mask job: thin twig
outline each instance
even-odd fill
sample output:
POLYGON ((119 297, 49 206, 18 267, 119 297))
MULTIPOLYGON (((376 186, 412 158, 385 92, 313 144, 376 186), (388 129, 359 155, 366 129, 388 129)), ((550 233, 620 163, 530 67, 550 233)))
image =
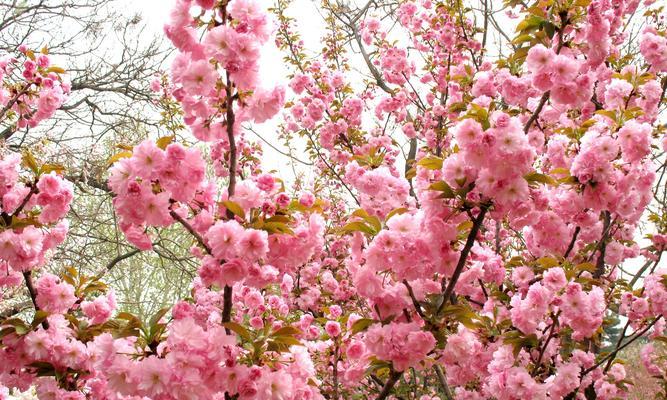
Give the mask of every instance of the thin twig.
POLYGON ((403 282, 407 289, 416 311, 421 318, 425 320, 425 316, 423 312, 420 304, 416 298, 414 294, 413 290, 409 283, 405 278, 403 282))
POLYGON ((617 353, 625 348, 641 337, 661 319, 663 315, 661 315, 656 318, 648 325, 643 329, 635 334, 632 338, 604 357, 593 366, 583 371, 581 375, 582 379, 586 375, 594 370, 607 361, 616 357, 617 353))
POLYGON ((141 252, 140 248, 132 250, 132 251, 119 255, 109 262, 105 268, 105 269, 96 275, 95 279, 99 280, 108 272, 119 263, 124 260, 129 258, 141 252))
MULTIPOLYGON (((25 283, 27 288, 34 307, 36 312, 41 310, 36 301, 37 292, 33 285, 32 280, 32 271, 27 271, 22 273, 25 281, 25 283)), ((49 327, 48 321, 45 319, 42 323, 43 329, 48 329, 49 327)))
MULTIPOLYGON (((476 237, 480 229, 489 206, 488 204, 483 204, 478 215, 474 220, 473 225, 470 231, 464 247, 461 252, 456 268, 448 284, 444 290, 442 303, 440 305, 438 309, 438 314, 441 313, 447 303, 462 272, 471 249, 476 239, 476 237)), ((443 277, 441 285, 444 289, 447 278, 443 277)))
POLYGON ((568 259, 567 258, 573 249, 577 239, 579 233, 581 229, 579 226, 576 226, 573 236, 563 257, 564 259, 568 259))
POLYGON ((394 386, 400 378, 402 376, 402 372, 392 370, 390 375, 382 390, 379 394, 376 400, 383 400, 387 398, 391 392, 394 386))
POLYGON ((200 246, 202 246, 209 255, 212 255, 212 251, 210 247, 204 240, 202 236, 183 218, 175 211, 171 210, 169 215, 178 222, 196 239, 200 246))
POLYGON ((444 373, 441 367, 440 366, 436 364, 434 367, 435 372, 439 382, 443 390, 444 395, 446 400, 453 400, 453 395, 452 397, 451 391, 446 381, 446 378, 444 373))

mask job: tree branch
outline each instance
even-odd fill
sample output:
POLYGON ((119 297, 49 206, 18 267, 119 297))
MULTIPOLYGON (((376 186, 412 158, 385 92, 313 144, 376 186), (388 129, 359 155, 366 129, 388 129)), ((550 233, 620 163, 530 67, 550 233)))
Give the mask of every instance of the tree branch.
POLYGON ((444 288, 443 299, 438 309, 438 314, 442 312, 447 303, 462 272, 468 256, 483 222, 485 215, 489 207, 489 204, 483 204, 480 208, 480 212, 473 222, 473 225, 470 231, 463 249, 462 250, 455 270, 445 289, 446 277, 443 277, 441 285, 444 288))
POLYGON ((212 255, 212 251, 210 247, 204 240, 200 234, 184 219, 177 213, 173 210, 170 210, 170 216, 175 220, 181 224, 190 234, 194 236, 197 241, 205 250, 209 255, 212 255))
POLYGON ((96 279, 101 279, 103 275, 110 271, 112 269, 119 263, 124 260, 129 258, 141 252, 140 248, 132 250, 132 251, 119 255, 109 262, 105 268, 105 269, 96 275, 96 279))
POLYGON ((446 400, 453 400, 453 397, 450 389, 446 381, 446 378, 442 369, 439 365, 435 365, 434 368, 438 380, 443 390, 444 395, 446 400))
MULTIPOLYGON (((33 285, 32 280, 32 271, 27 271, 22 273, 25 281, 25 283, 27 288, 34 307, 36 312, 41 310, 36 301, 37 292, 33 285)), ((45 319, 42 323, 43 329, 48 329, 49 327, 48 321, 45 319)))
POLYGON ((573 236, 563 257, 564 259, 568 259, 567 258, 573 249, 576 242, 576 240, 581 229, 579 226, 576 226, 573 236))
POLYGON ((392 370, 388 379, 378 396, 375 400, 383 400, 387 398, 391 392, 394 386, 400 378, 402 376, 402 372, 392 370))
POLYGON ((615 358, 618 353, 625 348, 641 337, 662 318, 662 314, 656 318, 643 329, 635 334, 631 339, 624 344, 618 347, 608 355, 604 357, 593 366, 583 371, 581 375, 582 379, 586 375, 594 370, 610 359, 615 358))

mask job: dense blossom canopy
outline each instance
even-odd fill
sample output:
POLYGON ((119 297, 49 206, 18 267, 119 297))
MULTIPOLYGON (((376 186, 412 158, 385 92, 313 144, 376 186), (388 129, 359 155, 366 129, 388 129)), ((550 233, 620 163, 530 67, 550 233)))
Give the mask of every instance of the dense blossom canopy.
MULTIPOLYGON (((5 149, 0 162, 0 290, 25 286, 34 304, 34 316, 0 319, 0 396, 34 386, 40 399, 276 399, 552 399, 624 399, 633 388, 617 352, 641 337, 649 338, 640 355, 649 374, 664 381, 667 302, 667 268, 659 268, 667 243, 667 215, 645 211, 656 199, 656 174, 664 173, 667 138, 659 120, 667 86, 667 42, 664 17, 651 1, 621 0, 506 2, 520 17, 510 57, 491 58, 481 34, 460 2, 400 1, 392 11, 404 37, 395 41, 385 22, 366 13, 370 3, 357 15, 346 5, 325 3, 331 25, 349 28, 372 78, 361 85, 350 77, 351 66, 334 28, 319 57, 308 57, 281 0, 273 15, 257 0, 176 0, 164 33, 178 50, 168 74, 152 83, 159 101, 177 105, 194 143, 179 143, 173 134, 127 146, 110 160, 108 185, 125 239, 142 251, 152 250, 155 230, 175 225, 191 234, 190 252, 200 265, 189 296, 145 321, 117 309, 117 297, 98 277, 81 275, 74 266, 54 275, 43 268, 66 237, 73 187, 59 166, 5 149), (281 117, 281 138, 306 144, 321 180, 311 187, 284 182, 262 164, 262 149, 248 138, 246 126, 281 117), (260 85, 261 49, 275 45, 286 52, 285 62, 295 72, 282 85, 260 85), (640 6, 646 7, 641 35, 632 39, 624 27, 640 6), (633 257, 647 263, 631 282, 621 277, 621 265, 633 257), (622 340, 606 344, 611 313, 622 315, 622 340), (650 224, 649 236, 639 241, 641 224, 650 224), (406 141, 410 149, 405 166, 400 158, 406 141)), ((19 126, 34 126, 53 115, 69 94, 65 71, 51 64, 46 48, 37 52, 22 46, 16 55, 0 59, 0 117, 15 119, 19 126)))

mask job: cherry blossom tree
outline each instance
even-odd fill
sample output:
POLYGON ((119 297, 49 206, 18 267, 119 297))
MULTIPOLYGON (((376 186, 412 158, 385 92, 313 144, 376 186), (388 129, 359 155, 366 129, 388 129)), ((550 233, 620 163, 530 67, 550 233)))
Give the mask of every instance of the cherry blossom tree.
MULTIPOLYGON (((22 123, 19 127, 10 110, 0 118, 1 145, 19 153, 29 149, 35 157, 66 167, 64 177, 74 183, 75 199, 68 214, 69 232, 66 240, 53 255, 45 269, 56 273, 69 264, 88 274, 96 274, 108 269, 104 276, 105 281, 117 290, 123 309, 144 316, 161 308, 187 293, 187 286, 196 272, 194 260, 188 257, 187 248, 180 248, 172 242, 187 233, 165 230, 155 241, 155 252, 139 253, 125 242, 112 212, 111 195, 105 183, 108 158, 118 151, 118 143, 134 144, 144 139, 149 131, 157 132, 161 108, 152 94, 150 83, 158 69, 167 67, 165 60, 171 50, 167 40, 151 32, 146 25, 147 19, 132 13, 124 0, 28 0, 0 2, 0 57, 17 54, 21 45, 39 54, 43 48, 53 63, 65 70, 70 89, 67 97, 50 118, 42 120, 38 125, 22 123), (152 268, 137 268, 122 274, 117 269, 147 264, 156 266, 152 268), (150 279, 155 290, 139 291, 145 279, 150 279), (168 281, 172 288, 164 291, 164 281, 168 281)), ((30 309, 31 303, 24 288, 15 291, 16 296, 4 296, 0 309, 0 319, 30 309)), ((22 69, 15 69, 7 74, 18 84, 22 69)), ((32 98, 32 92, 16 98, 19 104, 32 98)), ((6 89, 21 91, 23 87, 18 85, 6 89)))
MULTIPOLYGON (((1 396, 33 387, 42 399, 527 399, 624 399, 634 390, 618 353, 640 339, 648 340, 640 355, 646 370, 666 388, 667 269, 660 264, 667 244, 665 182, 667 140, 661 120, 667 81, 667 38, 663 7, 650 1, 571 0, 507 1, 504 10, 517 21, 515 38, 501 29, 488 0, 480 7, 457 1, 370 2, 359 7, 324 0, 321 9, 326 28, 321 53, 309 53, 283 0, 269 10, 257 0, 176 0, 164 33, 177 50, 168 77, 152 82, 157 101, 178 113, 168 114, 165 128, 182 120, 195 144, 182 143, 173 132, 126 147, 110 159, 108 181, 98 183, 113 194, 113 206, 126 240, 140 252, 150 252, 161 229, 177 229, 188 236, 185 245, 199 266, 188 296, 146 318, 118 311, 116 295, 99 275, 87 276, 71 266, 58 275, 43 271, 67 236, 67 214, 74 196, 64 168, 30 154, 6 151, 0 163, 2 294, 26 287, 35 312, 29 317, 0 320, 1 396), (272 146, 288 145, 284 163, 300 162, 318 175, 313 183, 277 179, 250 131, 273 118, 280 120, 279 134, 264 139, 272 146), (283 51, 291 74, 284 82, 261 83, 262 49, 275 45, 283 51), (511 53, 491 54, 492 26, 511 53), (616 342, 608 342, 604 331, 619 319, 623 326, 616 342), (360 77, 351 74, 360 64, 365 68, 360 77), (305 146, 298 156, 290 146, 305 146)), ((48 54, 22 46, 15 57, 2 60, 1 111, 21 127, 48 120, 70 92, 65 71, 51 64, 48 54)))

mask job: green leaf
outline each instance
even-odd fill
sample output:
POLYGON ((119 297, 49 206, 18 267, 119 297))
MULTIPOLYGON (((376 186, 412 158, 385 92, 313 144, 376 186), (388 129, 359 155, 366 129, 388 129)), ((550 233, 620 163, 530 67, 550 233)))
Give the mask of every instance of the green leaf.
POLYGON ((106 284, 100 281, 94 281, 86 285, 84 290, 83 291, 84 294, 88 295, 93 293, 96 292, 106 293, 106 292, 108 288, 106 284))
POLYGON ((570 176, 570 171, 566 168, 555 168, 550 171, 550 174, 557 175, 561 175, 570 176))
POLYGON ((534 348, 538 346, 539 342, 536 335, 532 334, 524 336, 522 332, 518 331, 508 331, 503 336, 503 342, 513 346, 514 355, 517 356, 523 347, 534 348))
POLYGON ((389 371, 391 367, 391 363, 387 361, 376 359, 378 358, 373 358, 368 368, 366 369, 365 374, 368 375, 385 370, 389 371))
POLYGON ((41 310, 37 310, 33 318, 31 325, 33 329, 37 327, 40 324, 47 318, 49 314, 45 311, 41 310))
POLYGON ((428 189, 431 190, 443 192, 441 196, 439 197, 444 198, 452 198, 456 197, 456 194, 452 188, 444 181, 438 181, 430 185, 428 189))
POLYGON ((40 172, 43 174, 47 174, 51 172, 56 172, 57 174, 61 174, 65 172, 65 167, 59 164, 46 164, 41 166, 40 172))
POLYGON ((129 151, 133 151, 133 146, 124 144, 120 143, 122 144, 117 144, 116 147, 123 150, 129 151))
POLYGON ((51 66, 45 71, 48 73, 53 72, 58 74, 62 74, 66 72, 65 69, 62 68, 57 66, 51 66))
POLYGON ((15 333, 19 336, 25 335, 26 334, 31 331, 31 329, 25 325, 15 325, 14 327, 15 333))
MULTIPOLYGON (((521 62, 526 59, 530 46, 526 46, 516 49, 516 50, 511 56, 511 57, 514 61, 521 62)), ((487 127, 484 128, 487 129, 487 127)))
POLYGON ((132 151, 122 151, 110 157, 106 165, 111 166, 116 162, 123 158, 129 158, 133 155, 132 151))
POLYGON ((382 228, 382 226, 381 222, 377 216, 371 216, 366 219, 366 221, 374 228, 375 232, 379 232, 382 228))
POLYGON ((560 264, 558 260, 552 257, 545 257, 538 258, 537 262, 539 265, 546 269, 554 267, 561 265, 560 264))
POLYGON ((472 221, 468 220, 467 220, 463 222, 459 224, 458 223, 457 230, 461 232, 471 230, 474 224, 472 221))
POLYGON ((360 221, 355 221, 347 224, 340 229, 340 233, 343 234, 350 233, 358 231, 363 232, 370 235, 375 235, 376 231, 370 226, 360 221))
POLYGON ((544 24, 544 28, 545 32, 549 38, 550 39, 552 39, 554 37, 556 30, 556 26, 550 22, 546 21, 544 24))
POLYGON ((298 335, 302 333, 302 331, 297 328, 290 326, 287 326, 280 328, 272 333, 271 336, 284 336, 289 335, 293 336, 298 335))
POLYGON ((275 343, 286 344, 284 345, 293 346, 291 345, 303 346, 303 345, 299 340, 292 336, 275 336, 271 341, 275 343))
POLYGON ((639 85, 643 85, 649 81, 654 79, 655 77, 656 76, 650 73, 646 72, 644 73, 643 73, 638 77, 637 82, 639 85))
POLYGON ((169 135, 171 136, 166 136, 159 138, 156 142, 157 147, 158 147, 163 150, 165 150, 167 146, 173 142, 175 138, 175 135, 169 135))
POLYGON ((351 331, 353 335, 366 330, 373 324, 376 322, 373 319, 363 318, 354 322, 351 328, 351 331))
POLYGON ((116 319, 128 321, 116 332, 115 338, 120 338, 133 336, 140 337, 140 330, 143 329, 143 325, 140 319, 134 315, 130 313, 125 312, 121 312, 117 314, 116 319))
POLYGON ((53 365, 47 362, 40 361, 36 361, 29 364, 28 365, 29 368, 33 368, 35 371, 34 371, 38 377, 49 376, 54 376, 56 373, 55 369, 53 365))
POLYGON ((467 108, 467 104, 464 102, 456 102, 452 104, 451 103, 449 110, 450 112, 455 113, 462 112, 466 110, 467 108))
POLYGON ((381 222, 378 217, 370 215, 363 209, 359 209, 352 213, 353 216, 362 217, 369 225, 373 227, 375 232, 379 232, 382 228, 381 222))
POLYGON ((536 172, 532 172, 530 173, 525 175, 524 178, 528 183, 539 183, 551 185, 555 185, 558 183, 553 178, 547 175, 540 173, 536 172))
POLYGON ((357 216, 362 218, 366 218, 370 216, 369 215, 367 211, 363 209, 356 209, 352 214, 353 216, 357 216))
MULTIPOLYGON (((475 103, 470 103, 470 109, 466 115, 462 118, 471 118, 475 120, 481 124, 484 130, 489 129, 490 125, 489 118, 489 110, 475 103)), ((518 49, 517 52, 518 53, 521 49, 518 49)))
POLYGON ((222 324, 226 328, 234 332, 240 336, 242 338, 248 341, 252 341, 252 337, 250 331, 246 329, 246 328, 239 324, 234 322, 226 322, 222 324))
POLYGON ((637 118, 643 115, 644 115, 644 111, 638 107, 634 107, 624 111, 623 116, 625 120, 629 120, 637 118))
POLYGON ((42 226, 39 222, 37 218, 33 216, 26 218, 20 218, 16 216, 12 216, 11 223, 10 227, 13 229, 18 229, 23 228, 29 226, 41 227, 42 226))
POLYGON ((290 235, 294 235, 293 231, 286 223, 280 222, 265 222, 260 228, 270 233, 277 233, 290 235))
POLYGON ((229 200, 225 200, 221 202, 225 207, 228 210, 242 219, 245 219, 245 213, 244 211, 238 203, 229 200))
POLYGON ((425 157, 421 159, 416 164, 430 170, 438 170, 442 168, 443 162, 442 158, 435 157, 429 156, 430 157, 425 157))
POLYGON ((388 213, 388 214, 385 219, 385 222, 389 220, 392 217, 396 215, 400 215, 407 212, 408 210, 407 208, 401 207, 402 208, 397 208, 388 213))
POLYGON ((606 110, 599 110, 595 112, 595 113, 599 115, 602 115, 610 119, 615 122, 617 122, 617 117, 615 112, 614 111, 606 110))
POLYGON ((537 29, 545 20, 538 16, 534 15, 530 15, 518 24, 515 31, 520 32, 529 31, 537 29))
POLYGON ((587 271, 593 273, 596 269, 596 265, 590 262, 585 262, 575 266, 575 270, 578 271, 587 271))
POLYGON ((126 312, 121 312, 117 314, 116 318, 134 322, 140 320, 136 316, 130 313, 126 312))
POLYGON ((165 307, 156 312, 151 318, 149 322, 150 327, 154 326, 159 323, 159 322, 167 313, 170 309, 170 307, 165 307))
POLYGON ((29 150, 26 150, 23 154, 22 158, 22 162, 24 166, 30 169, 33 173, 38 174, 39 170, 39 166, 37 162, 32 154, 29 150))
POLYGON ((269 218, 264 221, 265 223, 276 222, 285 223, 289 223, 291 218, 287 215, 277 214, 269 218))
POLYGON ((512 43, 517 45, 521 44, 525 42, 531 41, 534 37, 533 35, 529 34, 523 34, 516 37, 512 40, 512 43))
POLYGON ((15 328, 13 327, 7 327, 0 330, 0 339, 10 334, 15 333, 15 328))

